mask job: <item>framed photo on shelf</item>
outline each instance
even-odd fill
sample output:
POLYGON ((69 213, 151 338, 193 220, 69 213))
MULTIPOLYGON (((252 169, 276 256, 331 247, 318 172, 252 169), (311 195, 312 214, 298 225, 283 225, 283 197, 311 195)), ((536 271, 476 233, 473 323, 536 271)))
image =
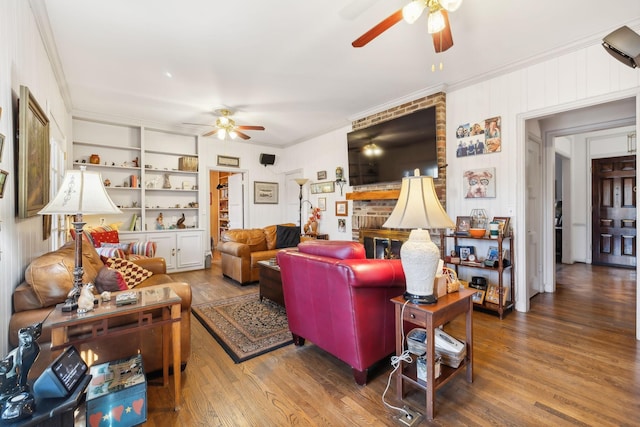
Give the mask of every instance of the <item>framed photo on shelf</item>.
POLYGON ((496 246, 490 246, 488 250, 485 260, 488 261, 497 261, 499 260, 498 247, 496 246))
POLYGON ((497 222, 500 224, 499 227, 499 234, 503 236, 509 236, 509 227, 510 217, 494 217, 492 222, 497 222))
MULTIPOLYGON (((474 289, 474 293, 471 297, 472 302, 475 304, 482 305, 484 301, 485 297, 485 290, 474 289)), ((474 288, 469 288, 472 289, 474 288)))
POLYGON ((470 235, 469 230, 471 226, 471 216, 459 216, 457 217, 455 233, 457 235, 466 236, 470 235))
POLYGON ((254 204, 278 204, 278 183, 272 182, 262 182, 254 181, 254 204))
MULTIPOLYGON (((485 301, 491 303, 495 304, 499 304, 499 286, 496 284, 489 284, 486 293, 485 297, 485 301)), ((510 288, 504 285, 503 290, 503 305, 505 305, 507 301, 510 288)))
POLYGON ((471 246, 456 246, 455 249, 456 255, 461 258, 459 259, 462 261, 468 261, 470 255, 475 255, 475 247, 471 246))
POLYGON ((336 216, 348 216, 348 202, 346 201, 336 201, 335 204, 335 212, 336 216))

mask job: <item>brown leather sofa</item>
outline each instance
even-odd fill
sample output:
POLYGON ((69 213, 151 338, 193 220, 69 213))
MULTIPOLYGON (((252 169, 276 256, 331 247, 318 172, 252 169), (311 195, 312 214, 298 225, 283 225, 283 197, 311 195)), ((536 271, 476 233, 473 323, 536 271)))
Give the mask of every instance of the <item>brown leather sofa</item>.
MULTIPOLYGON (((17 347, 19 329, 45 320, 56 304, 63 302, 72 286, 75 260, 75 242, 71 241, 57 250, 43 255, 33 260, 25 272, 25 281, 18 286, 13 294, 13 312, 9 325, 10 346, 17 347)), ((131 356, 140 352, 143 357, 144 369, 148 373, 162 370, 162 328, 158 327, 135 333, 114 337, 102 338, 77 346, 89 364, 101 363, 131 356)), ((185 367, 190 355, 190 326, 191 288, 188 283, 174 281, 166 273, 166 264, 164 258, 148 258, 131 261, 155 273, 136 286, 136 289, 162 285, 171 287, 182 300, 181 307, 181 369, 185 367)), ((104 264, 93 246, 83 240, 83 283, 92 282, 104 264)), ((53 360, 50 349, 51 333, 49 327, 44 327, 38 342, 41 348, 41 352, 33 367, 31 372, 40 373, 53 360)), ((134 322, 133 318, 122 318, 122 324, 134 322)))
MULTIPOLYGON (((276 248, 277 238, 277 225, 271 225, 263 228, 245 229, 231 229, 224 232, 217 247, 221 254, 221 267, 223 275, 245 285, 259 280, 259 272, 258 261, 274 258, 280 249, 276 248)), ((295 224, 287 223, 280 226, 295 227, 295 224)))

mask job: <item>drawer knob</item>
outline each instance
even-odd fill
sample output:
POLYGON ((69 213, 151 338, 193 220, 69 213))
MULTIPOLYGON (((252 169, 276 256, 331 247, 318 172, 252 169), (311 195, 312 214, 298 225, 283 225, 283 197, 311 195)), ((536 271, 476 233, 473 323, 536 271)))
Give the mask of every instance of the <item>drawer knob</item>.
POLYGON ((411 313, 410 316, 410 318, 415 319, 415 314, 411 313))

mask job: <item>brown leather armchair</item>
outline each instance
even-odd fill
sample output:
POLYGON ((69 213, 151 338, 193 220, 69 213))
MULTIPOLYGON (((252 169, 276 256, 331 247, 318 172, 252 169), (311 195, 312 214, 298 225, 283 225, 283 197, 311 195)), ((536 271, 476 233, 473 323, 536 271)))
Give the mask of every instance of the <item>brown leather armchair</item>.
MULTIPOLYGON (((25 281, 16 288, 13 295, 13 312, 9 325, 9 335, 10 345, 15 348, 18 344, 17 332, 20 328, 44 321, 56 304, 63 302, 72 286, 73 276, 75 242, 70 242, 57 250, 43 255, 33 260, 25 272, 25 281)), ((88 363, 93 364, 128 357, 139 352, 143 355, 144 370, 148 373, 162 370, 162 328, 150 328, 143 332, 99 339, 77 346, 78 350, 85 353, 88 363)), ((149 258, 131 261, 155 273, 135 287, 170 286, 182 300, 181 305, 181 369, 185 368, 191 352, 190 343, 190 310, 192 297, 190 284, 182 282, 175 282, 166 273, 166 264, 164 258, 149 258)), ((83 283, 92 282, 104 264, 91 244, 83 241, 83 283)), ((48 327, 43 330, 38 342, 41 348, 41 352, 32 369, 32 373, 39 374, 53 360, 50 349, 51 331, 48 327)), ((123 318, 122 325, 136 320, 123 318)))
MULTIPOLYGON (((231 229, 224 232, 217 247, 221 254, 221 264, 222 274, 238 282, 242 285, 245 285, 259 280, 259 270, 258 261, 275 258, 277 253, 280 249, 276 248, 277 238, 277 225, 273 225, 262 228, 248 229, 231 229)), ((288 223, 280 225, 288 227, 295 227, 295 224, 288 223)))

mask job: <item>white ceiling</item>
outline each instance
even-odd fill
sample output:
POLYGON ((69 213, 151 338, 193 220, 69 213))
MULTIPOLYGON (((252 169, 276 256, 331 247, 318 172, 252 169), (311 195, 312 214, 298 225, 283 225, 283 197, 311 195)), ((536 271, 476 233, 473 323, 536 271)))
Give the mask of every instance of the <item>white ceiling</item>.
MULTIPOLYGON (((459 10, 449 15, 455 44, 450 50, 436 56, 424 16, 412 25, 401 22, 361 49, 352 48, 351 42, 409 0, 133 0, 31 0, 40 23, 47 16, 74 114, 89 113, 115 119, 123 118, 180 127, 183 122, 214 123, 213 111, 224 106, 232 108, 237 124, 266 126, 266 131, 249 131, 251 143, 286 146, 349 124, 352 120, 394 103, 475 81, 490 74, 595 42, 623 24, 635 29, 640 21, 640 0, 618 0, 612 3, 590 0, 465 0, 459 10), (432 65, 442 62, 444 70, 431 72, 432 65)), ((192 126, 184 128, 200 135, 211 128, 192 126)))

